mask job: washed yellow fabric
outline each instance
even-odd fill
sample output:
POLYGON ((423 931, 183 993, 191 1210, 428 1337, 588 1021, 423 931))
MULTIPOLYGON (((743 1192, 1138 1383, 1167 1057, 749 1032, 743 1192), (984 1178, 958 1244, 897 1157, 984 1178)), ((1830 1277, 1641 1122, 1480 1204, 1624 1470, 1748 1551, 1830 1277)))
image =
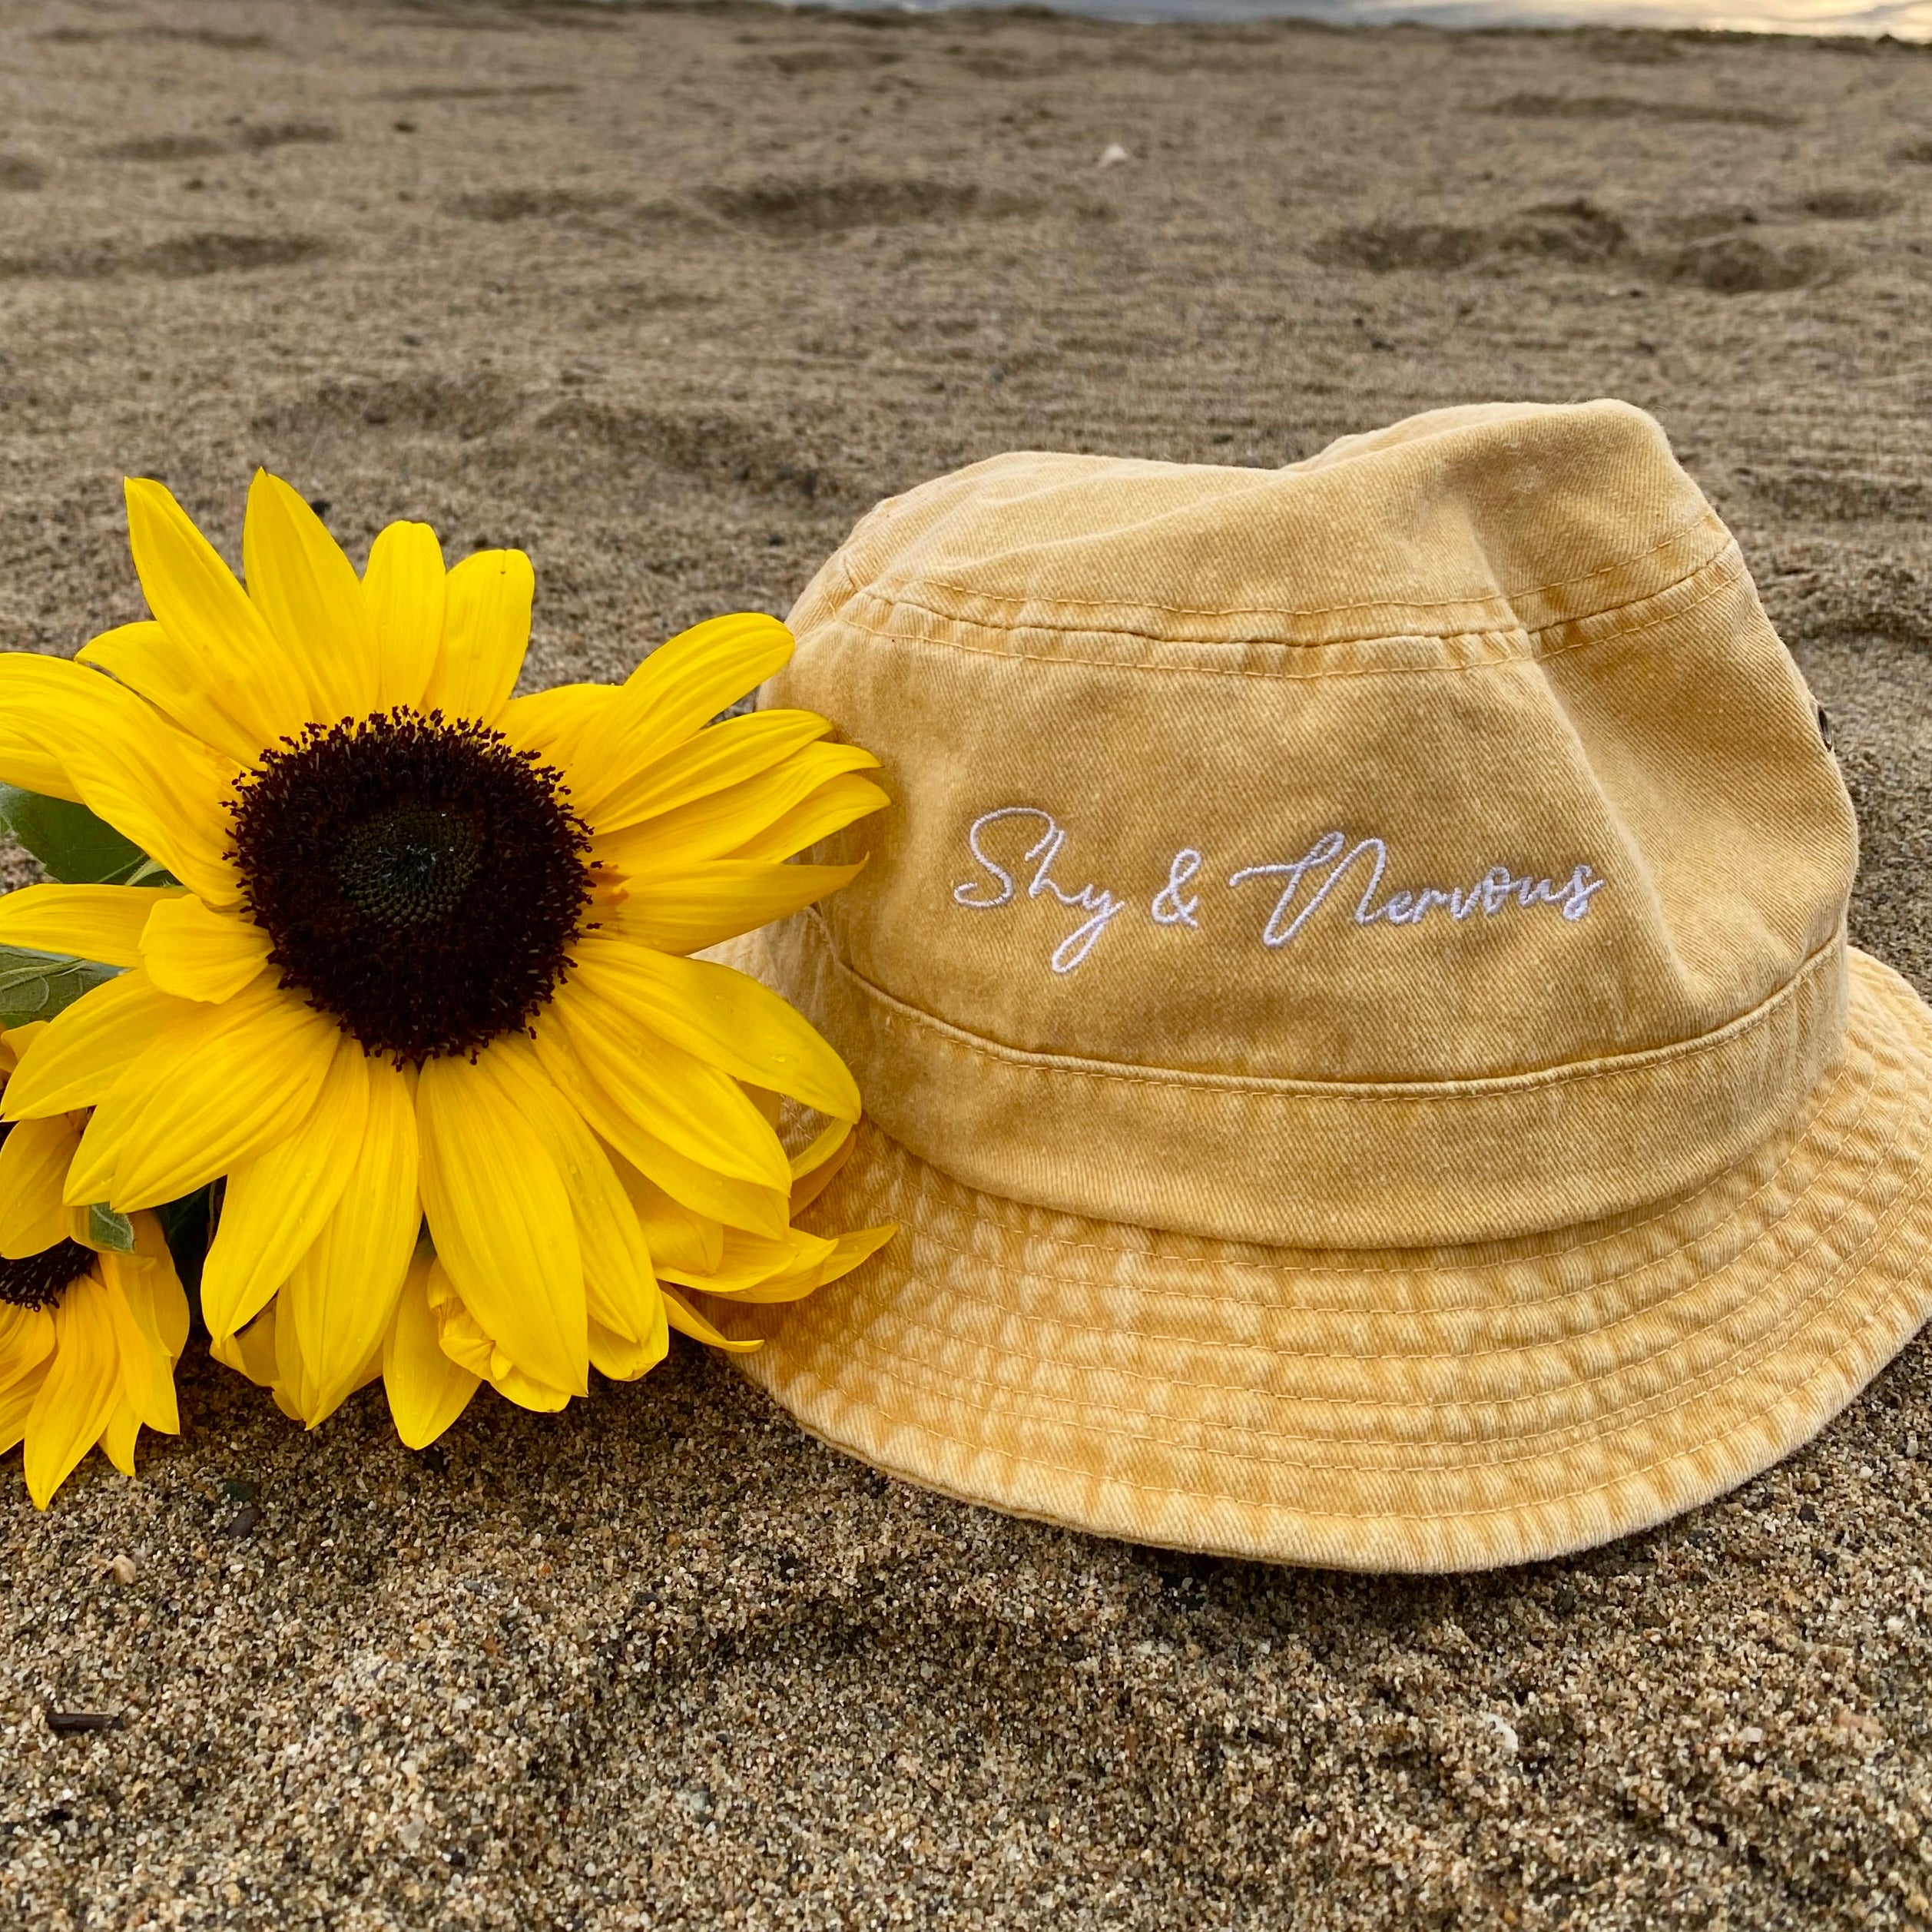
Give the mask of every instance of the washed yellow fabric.
POLYGON ((901 1225, 890 1248, 806 1307, 741 1318, 771 1344, 744 1365, 810 1429, 890 1470, 956 1494, 1102 1533, 1244 1556, 1376 1569, 1447 1569, 1546 1556, 1636 1529, 1722 1491, 1814 1433, 1932 1311, 1930 1015, 1902 981, 1844 943, 1856 826, 1808 690, 1763 612, 1735 543, 1644 413, 1602 403, 1440 410, 1271 472, 1029 452, 994 458, 878 506, 820 572, 790 616, 800 648, 762 701, 820 712, 880 756, 892 807, 826 843, 818 857, 867 864, 844 894, 734 948, 820 1026, 859 1076, 871 1125, 820 1211, 901 1225))

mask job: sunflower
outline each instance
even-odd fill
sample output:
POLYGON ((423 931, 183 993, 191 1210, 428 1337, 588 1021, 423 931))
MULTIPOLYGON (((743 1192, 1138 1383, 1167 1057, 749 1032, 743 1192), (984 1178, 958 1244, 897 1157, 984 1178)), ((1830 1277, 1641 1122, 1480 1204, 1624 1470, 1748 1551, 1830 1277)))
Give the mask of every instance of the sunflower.
MULTIPOLYGON (((62 1201, 61 1180, 83 1136, 84 1116, 62 1113, 8 1132, 0 1149, 0 1453, 24 1441, 24 1471, 33 1503, 42 1509, 90 1449, 98 1443, 118 1470, 132 1476, 135 1443, 142 1424, 170 1434, 179 1431, 172 1371, 188 1334, 188 1308, 158 1221, 147 1212, 124 1218, 72 1209, 62 1201)), ((41 1027, 28 1025, 0 1036, 0 1075, 12 1074, 19 1051, 41 1027)))
POLYGON ((73 661, 0 656, 0 780, 85 806, 164 868, 164 883, 32 886, 0 898, 0 941, 125 969, 61 1011, 29 1045, 3 1097, 6 1118, 38 1121, 92 1109, 64 1178, 63 1200, 131 1215, 220 1178, 223 1202, 203 1276, 202 1307, 217 1356, 267 1384, 310 1427, 379 1373, 405 1440, 429 1440, 483 1378, 524 1407, 551 1410, 587 1392, 588 1370, 634 1378, 664 1355, 669 1328, 724 1342, 686 1291, 780 1295, 857 1264, 883 1231, 829 1243, 791 1228, 793 1201, 849 1136, 860 1099, 843 1063, 794 1009, 747 976, 691 954, 811 903, 857 870, 787 861, 885 800, 868 755, 806 711, 770 709, 710 723, 790 657, 784 627, 754 614, 714 619, 664 643, 621 686, 577 684, 513 698, 528 641, 534 573, 521 552, 482 550, 448 570, 428 526, 399 522, 379 534, 361 577, 297 492, 257 472, 246 507, 244 587, 158 482, 127 485, 131 548, 153 618, 98 637, 73 661), (828 1123, 794 1162, 777 1129, 781 1102, 828 1123))

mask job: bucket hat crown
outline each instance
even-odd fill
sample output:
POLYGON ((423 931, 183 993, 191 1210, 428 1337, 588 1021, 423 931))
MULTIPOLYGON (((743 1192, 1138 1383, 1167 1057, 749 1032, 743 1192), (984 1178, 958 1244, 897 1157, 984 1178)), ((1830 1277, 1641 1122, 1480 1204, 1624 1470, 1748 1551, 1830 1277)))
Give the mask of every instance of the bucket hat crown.
POLYGON ((843 838, 867 868, 840 899, 738 945, 734 956, 799 1002, 849 1059, 868 1099, 869 1133, 827 1211, 899 1220, 899 1238, 867 1269, 795 1310, 754 1318, 769 1344, 747 1367, 811 1429, 893 1470, 955 1493, 1093 1530, 1234 1554, 1374 1568, 1451 1569, 1555 1553, 1642 1526, 1728 1487, 1813 1433, 1903 1343, 1926 1314, 1928 1015, 1904 983, 1845 943, 1856 826, 1806 684, 1764 614, 1735 542, 1641 411, 1602 403, 1437 411, 1272 472, 1029 453, 993 459, 880 506, 818 575, 791 617, 800 650, 766 698, 824 711, 882 757, 895 807, 843 838))

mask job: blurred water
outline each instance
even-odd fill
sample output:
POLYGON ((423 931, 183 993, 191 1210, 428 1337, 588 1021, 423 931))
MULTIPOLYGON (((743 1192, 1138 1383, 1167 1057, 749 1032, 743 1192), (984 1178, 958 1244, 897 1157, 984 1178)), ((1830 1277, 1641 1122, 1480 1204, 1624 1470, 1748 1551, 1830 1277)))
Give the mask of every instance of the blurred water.
MULTIPOLYGON (((1606 25, 1822 35, 1891 35, 1903 39, 1932 41, 1932 0, 1892 0, 1891 4, 1866 5, 1861 0, 1054 0, 1054 11, 1130 22, 1233 22, 1271 18, 1306 18, 1338 25, 1420 22, 1451 27, 1606 25)), ((1011 0, 903 0, 908 12, 1011 4, 1011 0)), ((874 9, 890 0, 809 0, 809 4, 874 9)))

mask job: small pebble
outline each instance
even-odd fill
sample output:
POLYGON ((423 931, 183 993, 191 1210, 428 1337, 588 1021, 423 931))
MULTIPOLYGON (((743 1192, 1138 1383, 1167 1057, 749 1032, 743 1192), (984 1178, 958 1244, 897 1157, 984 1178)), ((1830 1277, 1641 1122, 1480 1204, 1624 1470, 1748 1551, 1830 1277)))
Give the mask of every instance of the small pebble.
POLYGON ((118 1584, 124 1586, 131 1585, 135 1580, 138 1574, 137 1567, 133 1559, 125 1553, 118 1553, 112 1559, 109 1566, 113 1578, 118 1584))
POLYGON ((111 1713, 88 1712, 61 1712, 47 1708, 43 1713, 48 1728, 58 1735, 74 1735, 120 1728, 119 1719, 111 1713))
POLYGON ((234 1516, 219 1528, 217 1534, 225 1538, 238 1539, 250 1536, 260 1520, 260 1511, 254 1503, 247 1503, 237 1511, 234 1516))

